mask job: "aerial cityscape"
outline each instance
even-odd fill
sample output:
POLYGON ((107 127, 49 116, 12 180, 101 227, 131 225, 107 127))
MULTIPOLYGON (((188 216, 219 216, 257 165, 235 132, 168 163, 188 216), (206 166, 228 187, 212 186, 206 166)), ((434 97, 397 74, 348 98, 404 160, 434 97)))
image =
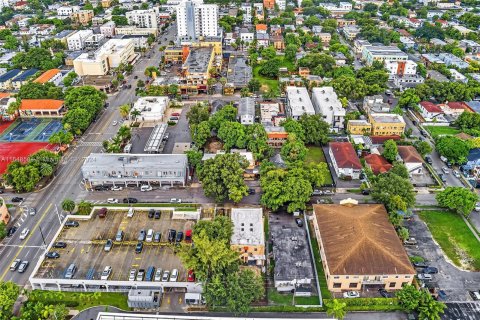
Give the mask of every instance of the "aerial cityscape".
POLYGON ((480 320, 480 0, 236 0, 0 0, 0 320, 232 320, 241 319, 480 320))

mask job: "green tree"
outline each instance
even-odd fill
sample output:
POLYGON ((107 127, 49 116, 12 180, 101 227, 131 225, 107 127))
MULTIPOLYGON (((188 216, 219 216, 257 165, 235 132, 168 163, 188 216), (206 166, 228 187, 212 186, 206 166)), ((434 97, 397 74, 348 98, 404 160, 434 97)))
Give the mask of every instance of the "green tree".
POLYGON ((78 109, 68 110, 64 117, 62 121, 64 125, 68 124, 72 133, 79 135, 87 129, 90 124, 92 118, 88 111, 79 107, 78 109))
POLYGON ((32 82, 30 82, 21 86, 21 87, 17 95, 18 98, 23 99, 63 99, 64 95, 63 94, 62 88, 56 86, 52 83, 48 82, 44 84, 32 82))
POLYGON ((121 105, 118 110, 122 118, 126 119, 128 116, 130 112, 130 105, 126 104, 122 105, 121 105))
POLYGON ((409 180, 392 173, 385 173, 377 176, 376 180, 372 185, 371 194, 372 198, 385 205, 389 212, 393 212, 397 210, 403 210, 407 208, 411 208, 415 203, 415 195, 412 184, 409 180))
POLYGON ((416 93, 415 89, 406 89, 401 95, 399 99, 398 104, 400 107, 407 108, 413 108, 417 106, 419 104, 420 100, 419 96, 416 93))
POLYGON ((198 169, 201 164, 203 156, 202 152, 195 150, 190 150, 185 152, 187 156, 188 162, 188 163, 190 166, 190 167, 198 169))
POLYGON ((433 298, 429 291, 425 290, 421 290, 420 299, 418 309, 419 315, 419 319, 432 320, 441 320, 440 314, 443 314, 446 307, 443 302, 437 301, 433 298))
POLYGON ((324 305, 326 305, 326 311, 327 315, 332 316, 337 319, 342 320, 345 318, 346 312, 346 308, 347 304, 337 299, 333 299, 324 305))
POLYGON ((75 202, 72 200, 67 198, 62 201, 61 206, 62 210, 67 211, 70 213, 75 209, 75 202))
POLYGON ((77 204, 77 213, 80 215, 89 215, 91 212, 93 208, 93 204, 90 202, 83 200, 77 204))
POLYGON ((396 292, 396 298, 398 299, 400 304, 405 311, 409 313, 415 311, 418 307, 419 303, 420 293, 413 285, 405 285, 402 289, 396 292))
POLYGON ((190 125, 196 125, 204 121, 208 121, 208 120, 210 116, 208 109, 208 107, 198 103, 190 108, 186 115, 190 125))
POLYGON ((473 112, 474 113, 468 112, 463 112, 457 119, 455 122, 455 125, 463 129, 469 129, 480 128, 480 114, 473 112))
POLYGON ((285 59, 292 62, 295 61, 296 56, 298 49, 297 45, 293 44, 288 44, 285 49, 285 59))
POLYGON ((409 231, 408 229, 404 227, 400 227, 397 231, 399 238, 403 241, 407 240, 409 237, 409 231))
POLYGON ((272 155, 272 148, 268 144, 268 138, 267 133, 264 126, 258 123, 253 123, 255 124, 249 125, 246 129, 246 146, 249 151, 252 152, 257 160, 262 160, 268 158, 272 155))
POLYGON ((436 199, 439 205, 439 206, 447 208, 454 210, 459 214, 468 217, 473 210, 479 198, 477 194, 464 187, 452 187, 447 187, 436 195, 436 199))
POLYGON ((63 64, 63 58, 64 54, 61 52, 55 53, 53 56, 48 49, 40 48, 34 47, 25 52, 20 52, 12 59, 12 63, 15 68, 22 68, 26 69, 35 68, 42 70, 46 70, 56 68, 63 64))
POLYGON ((229 294, 226 296, 228 309, 232 312, 245 314, 250 310, 250 306, 252 302, 263 297, 265 288, 261 277, 255 274, 253 270, 247 269, 243 269, 236 273, 227 274, 226 291, 229 294))
POLYGON ((4 239, 6 237, 7 233, 7 229, 5 224, 2 220, 2 222, 0 222, 0 240, 4 239))
POLYGON ((281 154, 283 161, 290 162, 303 161, 305 158, 308 150, 302 141, 296 138, 295 134, 292 133, 288 135, 287 142, 282 146, 280 154, 281 154))
POLYGON ((463 140, 458 138, 454 136, 443 136, 436 139, 435 147, 439 154, 447 158, 449 162, 460 164, 465 163, 470 149, 468 143, 463 140))
POLYGON ((363 98, 367 93, 368 88, 363 80, 350 77, 346 76, 341 76, 333 80, 329 83, 335 90, 337 94, 341 97, 345 97, 350 100, 358 100, 363 98))
POLYGON ((202 148, 210 137, 211 135, 211 130, 210 125, 208 121, 202 121, 197 125, 193 125, 192 128, 191 133, 193 142, 195 143, 198 148, 202 148))
POLYGON ((10 35, 5 37, 3 48, 7 50, 16 50, 20 44, 16 37, 10 35))
POLYGON ((321 115, 311 115, 303 114, 298 121, 303 128, 304 132, 304 139, 302 139, 305 143, 318 144, 322 145, 328 143, 328 136, 330 129, 330 125, 324 121, 321 115))
POLYGON ((15 283, 8 281, 10 282, 0 282, 0 320, 9 320, 13 318, 12 312, 14 304, 17 299, 19 295, 19 287, 15 283))
POLYGON ((422 157, 424 157, 428 154, 432 152, 433 150, 431 146, 428 142, 424 141, 417 141, 414 145, 419 154, 421 154, 422 157))
POLYGON ((244 148, 246 144, 246 131, 244 126, 238 122, 232 122, 228 121, 222 123, 218 131, 217 135, 224 143, 224 149, 228 151, 234 147, 240 148, 244 148))
POLYGON ((128 18, 127 20, 126 16, 112 16, 112 21, 115 22, 116 26, 123 26, 128 25, 128 18))
POLYGON ((267 60, 266 62, 262 63, 262 64, 259 70, 259 73, 264 76, 268 78, 274 79, 278 77, 279 71, 280 66, 281 68, 281 61, 278 57, 273 59, 267 60))
POLYGON ((256 92, 260 90, 260 85, 261 87, 260 81, 258 79, 252 78, 248 83, 248 88, 250 92, 256 92))
POLYGON ((287 118, 286 120, 281 123, 281 124, 285 129, 286 132, 295 134, 296 138, 301 140, 304 141, 305 139, 305 131, 302 125, 297 121, 292 118, 287 118))
POLYGON ((244 170, 248 165, 247 161, 240 155, 236 153, 231 154, 218 154, 213 158, 206 160, 198 172, 198 177, 201 182, 206 196, 215 198, 215 202, 222 202, 229 199, 235 202, 241 201, 243 197, 247 195, 247 187, 244 182, 243 175, 244 170))
POLYGON ((261 52, 261 56, 266 60, 274 59, 276 56, 276 51, 274 47, 272 46, 271 46, 264 48, 261 52))
POLYGON ((395 161, 398 154, 398 149, 395 141, 391 139, 384 142, 384 149, 382 155, 386 159, 391 162, 395 161))
POLYGON ((229 121, 233 122, 236 121, 237 113, 237 109, 231 105, 226 105, 211 116, 209 122, 212 129, 217 130, 218 130, 223 122, 227 122, 229 121))
POLYGON ((34 166, 30 165, 23 165, 16 161, 9 164, 7 168, 7 173, 3 175, 5 179, 9 185, 13 186, 14 190, 18 192, 29 192, 33 190, 41 179, 41 175, 38 168, 34 166))

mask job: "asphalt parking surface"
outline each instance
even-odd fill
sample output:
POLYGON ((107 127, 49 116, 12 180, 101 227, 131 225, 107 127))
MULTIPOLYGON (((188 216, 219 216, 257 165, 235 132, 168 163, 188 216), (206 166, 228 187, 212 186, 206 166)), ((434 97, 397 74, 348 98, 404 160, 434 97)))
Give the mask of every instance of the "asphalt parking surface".
POLYGON ((433 240, 432 236, 425 223, 415 215, 413 221, 407 221, 403 224, 410 230, 410 236, 415 238, 418 242, 417 246, 406 246, 407 253, 411 256, 416 255, 425 258, 430 267, 437 267, 440 273, 433 275, 433 282, 442 290, 444 290, 447 295, 446 301, 456 302, 457 301, 473 301, 468 291, 476 291, 480 290, 480 272, 474 272, 462 271, 446 260, 442 250, 437 243, 433 240))
POLYGON ((476 302, 468 302, 466 303, 447 303, 447 308, 444 313, 441 317, 441 319, 446 320, 476 320, 480 319, 480 303, 476 302))
POLYGON ((151 266, 165 270, 179 269, 179 281, 185 281, 186 273, 179 258, 176 254, 176 246, 168 243, 167 236, 169 228, 184 232, 193 228, 194 222, 183 220, 171 220, 171 213, 164 211, 159 219, 148 219, 148 211, 135 211, 133 218, 127 218, 125 210, 108 211, 106 218, 99 218, 95 213, 92 219, 84 221, 79 221, 80 227, 63 229, 56 241, 67 242, 67 247, 63 249, 51 249, 60 253, 60 259, 45 259, 36 276, 47 278, 63 278, 63 272, 72 262, 77 266, 76 279, 85 279, 87 274, 93 272, 94 279, 98 279, 105 266, 112 266, 113 268, 110 280, 128 280, 130 269, 146 269, 151 266), (140 229, 158 231, 162 234, 160 243, 144 242, 143 250, 140 254, 135 253, 135 247, 140 229), (115 242, 110 252, 104 252, 104 246, 108 238, 114 240, 118 229, 124 232, 123 242, 115 242))

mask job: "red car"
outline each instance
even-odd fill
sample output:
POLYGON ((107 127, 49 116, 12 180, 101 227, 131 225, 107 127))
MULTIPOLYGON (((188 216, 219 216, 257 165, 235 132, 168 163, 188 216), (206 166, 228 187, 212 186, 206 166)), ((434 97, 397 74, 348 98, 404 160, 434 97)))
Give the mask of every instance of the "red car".
POLYGON ((185 233, 185 241, 187 242, 191 242, 192 232, 192 230, 190 229, 188 230, 186 230, 185 233))
POLYGON ((187 282, 195 282, 195 275, 193 271, 194 270, 189 270, 188 273, 187 278, 187 282))
POLYGON ((175 113, 177 112, 173 113, 172 112, 171 116, 180 116, 180 113, 175 113))

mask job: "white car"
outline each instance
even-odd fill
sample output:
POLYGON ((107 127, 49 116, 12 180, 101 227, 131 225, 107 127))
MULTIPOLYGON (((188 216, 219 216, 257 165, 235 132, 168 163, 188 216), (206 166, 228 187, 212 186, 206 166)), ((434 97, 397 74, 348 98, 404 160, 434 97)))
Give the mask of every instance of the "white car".
POLYGON ((176 282, 178 278, 178 269, 173 269, 170 276, 170 280, 168 281, 172 282, 176 282))
POLYGON ((449 172, 448 168, 444 167, 443 166, 442 171, 446 174, 450 173, 449 172))
POLYGON ((112 198, 108 198, 107 201, 107 203, 112 204, 116 204, 118 203, 118 199, 112 198))
POLYGON ((344 298, 359 298, 360 296, 359 292, 355 291, 347 291, 349 292, 344 292, 343 295, 344 298))
POLYGON ((433 279, 433 276, 430 274, 418 274, 418 279, 420 280, 424 280, 428 281, 433 279))
POLYGON ((131 218, 132 216, 133 218, 134 212, 134 208, 132 207, 130 207, 127 214, 127 217, 131 218))
POLYGON ((153 229, 149 229, 147 232, 145 241, 147 242, 151 242, 153 241, 153 237, 154 233, 153 229))
POLYGON ((142 185, 140 189, 140 191, 145 192, 154 190, 153 189, 151 186, 147 185, 142 185))
POLYGON ((118 123, 117 121, 113 121, 112 126, 116 126, 118 123))
POLYGON ((108 280, 109 277, 112 271, 112 267, 110 266, 106 266, 103 271, 101 275, 101 280, 108 280))
POLYGON ((123 189, 123 187, 119 186, 113 186, 111 189, 111 191, 122 191, 123 189))
POLYGON ((34 207, 30 207, 28 211, 30 215, 35 215, 36 213, 36 209, 34 207))
POLYGON ((453 173, 456 178, 460 178, 460 173, 456 170, 454 170, 453 173))
POLYGON ((162 276, 162 272, 163 273, 161 268, 158 268, 155 273, 154 277, 154 281, 161 281, 162 276))
POLYGON ((180 203, 183 201, 181 199, 171 198, 170 203, 180 203))
POLYGON ((22 240, 24 240, 28 235, 30 231, 28 228, 24 228, 21 233, 19 237, 22 240))
POLYGON ((136 275, 136 269, 131 269, 129 275, 129 281, 135 281, 136 275))

